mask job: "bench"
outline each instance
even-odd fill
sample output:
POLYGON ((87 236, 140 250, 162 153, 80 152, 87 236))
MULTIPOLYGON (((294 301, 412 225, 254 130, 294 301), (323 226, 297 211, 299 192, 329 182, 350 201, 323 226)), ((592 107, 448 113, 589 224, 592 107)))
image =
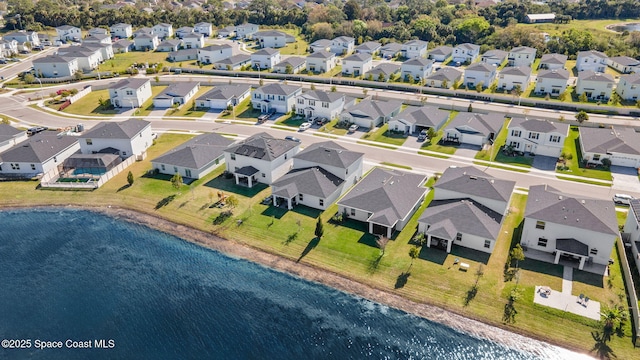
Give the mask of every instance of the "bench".
POLYGON ((460 264, 460 270, 463 271, 467 271, 469 269, 470 265, 466 263, 462 262, 460 264))

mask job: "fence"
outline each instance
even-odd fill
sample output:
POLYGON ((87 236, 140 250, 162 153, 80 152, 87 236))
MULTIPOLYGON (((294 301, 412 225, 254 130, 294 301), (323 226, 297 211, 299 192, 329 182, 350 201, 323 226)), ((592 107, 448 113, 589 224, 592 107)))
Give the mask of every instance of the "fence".
POLYGON ((92 178, 86 182, 58 182, 59 178, 59 170, 56 168, 43 175, 41 182, 41 187, 46 188, 73 189, 97 189, 136 161, 135 156, 131 156, 109 171, 102 175, 98 179, 92 178))
POLYGON ((92 92, 92 88, 90 84, 83 89, 74 95, 70 96, 67 97, 67 100, 71 103, 73 103, 92 92))
POLYGON ((640 314, 637 295, 635 291, 635 288, 629 264, 623 242, 619 236, 616 245, 621 263, 622 271, 625 282, 630 304, 632 326, 634 339, 633 338, 634 346, 640 335, 640 314))

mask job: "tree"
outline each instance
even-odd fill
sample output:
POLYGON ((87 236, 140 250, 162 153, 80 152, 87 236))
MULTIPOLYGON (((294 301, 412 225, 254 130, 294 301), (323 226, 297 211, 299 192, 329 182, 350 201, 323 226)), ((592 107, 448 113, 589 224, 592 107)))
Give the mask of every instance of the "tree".
POLYGON ((589 120, 589 115, 583 110, 582 110, 575 115, 577 121, 581 124, 585 121, 589 120))
POLYGON ((285 68, 285 73, 288 74, 293 74, 293 68, 291 64, 287 64, 285 68))
POLYGON ((172 186, 177 190, 183 185, 183 181, 182 177, 179 173, 175 173, 173 177, 171 179, 172 186))
POLYGON ((582 102, 588 102, 588 99, 585 93, 583 92, 579 97, 579 101, 582 102))
POLYGON ((337 91, 337 87, 334 85, 335 86, 331 86, 331 92, 336 92, 337 91))
POLYGON ((127 175, 127 181, 129 186, 132 186, 134 182, 134 177, 131 171, 129 171, 127 175))
POLYGON ((361 8, 357 1, 355 0, 348 0, 345 4, 343 8, 343 11, 346 16, 347 20, 352 20, 361 19, 361 8))
POLYGON ((324 233, 323 223, 321 217, 318 217, 314 234, 320 240, 324 233))
POLYGON ((415 246, 411 248, 409 252, 409 256, 411 257, 411 265, 412 265, 414 260, 419 256, 420 251, 418 247, 416 246, 415 246))
POLYGON ((155 82, 158 83, 159 83, 160 79, 158 75, 157 74, 154 78, 155 82))
POLYGON ((442 81, 441 86, 443 88, 447 88, 449 87, 448 82, 449 81, 446 80, 442 81))
POLYGON ((379 236, 376 240, 376 244, 381 250, 381 256, 383 256, 384 255, 386 246, 390 239, 385 236, 379 236))
POLYGON ((380 82, 386 81, 385 80, 385 75, 381 72, 380 74, 379 72, 378 79, 376 79, 380 82))
POLYGON ((516 246, 512 249, 510 253, 510 257, 511 259, 516 261, 516 269, 518 269, 519 261, 523 261, 525 259, 525 255, 523 250, 520 244, 516 244, 516 246))
POLYGON ((430 141, 436 137, 437 135, 437 131, 432 127, 430 127, 427 131, 427 135, 430 141))
POLYGON ((491 84, 489 89, 491 93, 495 93, 497 90, 497 83, 495 82, 491 84))
POLYGON ((315 91, 316 89, 315 83, 314 85, 313 82, 310 86, 310 90, 315 91))
POLYGON ((28 73, 23 76, 23 81, 26 83, 32 83, 36 81, 34 75, 30 73, 28 73))
POLYGON ((467 109, 467 112, 473 112, 472 104, 470 103, 467 109))
POLYGON ((484 87, 484 86, 483 82, 480 82, 476 84, 475 89, 478 93, 481 93, 484 87))
POLYGON ((231 208, 235 208, 238 204, 239 202, 238 198, 234 195, 231 195, 227 197, 225 201, 231 208))
POLYGON ((75 80, 81 80, 83 79, 83 75, 82 71, 79 70, 75 72, 74 76, 75 80))

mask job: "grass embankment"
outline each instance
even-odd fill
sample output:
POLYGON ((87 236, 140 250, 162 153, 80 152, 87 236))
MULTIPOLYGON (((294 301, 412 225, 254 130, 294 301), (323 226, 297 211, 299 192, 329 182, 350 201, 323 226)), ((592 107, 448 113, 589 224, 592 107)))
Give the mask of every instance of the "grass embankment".
POLYGON ((407 138, 407 134, 397 132, 389 131, 389 124, 385 124, 379 128, 372 133, 367 139, 368 140, 399 146, 403 145, 407 138))
MULTIPOLYGON (((204 178, 177 190, 172 187, 168 176, 148 176, 150 160, 188 139, 188 135, 165 134, 149 149, 147 159, 136 163, 95 191, 64 191, 38 190, 35 182, 0 182, 0 205, 14 206, 55 205, 119 206, 160 217, 173 222, 216 234, 233 241, 321 268, 385 291, 416 301, 436 305, 475 319, 587 352, 593 348, 594 322, 535 305, 532 301, 536 285, 546 285, 558 290, 562 287, 562 267, 530 260, 522 260, 518 286, 524 296, 514 304, 517 313, 514 323, 502 323, 507 295, 517 283, 504 280, 503 269, 510 247, 519 239, 514 233, 522 220, 526 195, 515 194, 491 255, 457 246, 453 247, 451 255, 434 248, 422 248, 417 259, 412 261, 408 252, 414 245, 409 242, 416 231, 418 218, 434 196, 430 193, 402 232, 396 234, 387 245, 383 256, 363 223, 347 220, 340 224, 330 221, 338 209, 335 204, 322 211, 299 206, 290 211, 260 203, 271 192, 267 186, 259 185, 251 189, 236 186, 233 179, 222 177, 223 165, 204 178), (218 193, 235 196, 239 203, 232 209, 227 206, 221 209, 209 206, 218 201, 218 193), (314 238, 315 222, 319 215, 325 223, 324 236, 319 241, 314 238), (476 282, 476 271, 481 264, 485 272, 477 281, 478 289, 474 297, 468 294, 476 282), (457 258, 471 265, 468 272, 459 271, 453 262, 457 258), (132 171, 136 182, 130 187, 125 186, 128 169, 132 171), (223 220, 219 214, 230 209, 233 215, 223 220)), ((577 271, 573 287, 603 304, 624 303, 622 276, 614 276, 610 283, 601 277, 590 276, 577 271)), ((637 354, 632 345, 627 331, 624 337, 614 337, 609 344, 617 358, 634 358, 637 354)), ((611 274, 618 274, 620 262, 615 251, 611 274)))

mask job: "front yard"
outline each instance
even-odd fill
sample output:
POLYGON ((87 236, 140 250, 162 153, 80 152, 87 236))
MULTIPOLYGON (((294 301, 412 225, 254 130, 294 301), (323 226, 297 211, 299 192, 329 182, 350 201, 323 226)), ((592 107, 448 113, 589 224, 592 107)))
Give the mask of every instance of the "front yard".
MULTIPOLYGON (((367 138, 367 140, 373 141, 399 146, 403 145, 407 138, 406 134, 400 132, 390 131, 388 128, 389 124, 385 124, 376 130, 371 134, 367 138)), ((367 134, 363 135, 363 139, 367 134)))
POLYGON ((571 126, 562 151, 566 155, 564 158, 564 164, 560 163, 562 167, 558 166, 556 172, 563 175, 575 175, 595 179, 612 181, 611 172, 602 168, 588 168, 581 162, 582 154, 580 148, 579 129, 575 126, 571 126))

